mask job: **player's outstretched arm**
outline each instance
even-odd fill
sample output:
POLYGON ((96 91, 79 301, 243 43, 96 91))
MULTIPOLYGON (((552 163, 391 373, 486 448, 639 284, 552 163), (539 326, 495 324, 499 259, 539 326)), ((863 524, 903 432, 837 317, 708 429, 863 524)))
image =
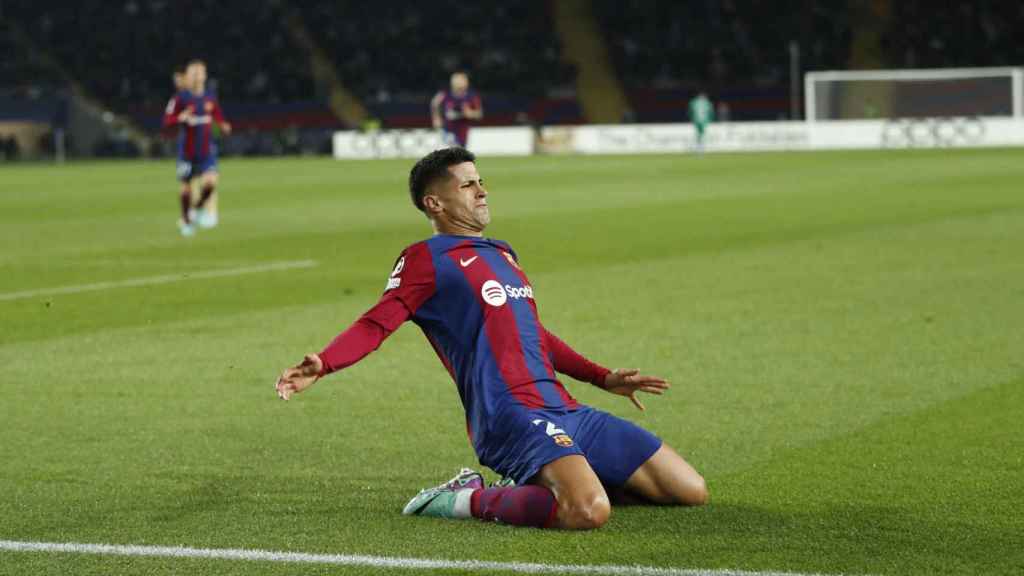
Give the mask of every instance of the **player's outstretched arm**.
POLYGON ((432 123, 434 129, 441 129, 443 124, 442 123, 441 104, 444 97, 443 92, 438 92, 432 99, 430 104, 432 123))
POLYGON ((292 394, 299 393, 305 390, 318 380, 323 369, 323 361, 315 354, 306 354, 302 362, 284 371, 277 381, 275 387, 279 398, 287 401, 292 394))
POLYGON ((383 342, 408 319, 421 304, 431 297, 434 291, 434 274, 431 256, 425 243, 418 243, 405 250, 397 261, 388 281, 387 288, 379 301, 343 332, 336 337, 318 354, 307 354, 301 363, 287 370, 280 376, 275 385, 278 396, 287 401, 291 395, 303 391, 322 377, 355 364, 372 352, 378 349, 383 342))
POLYGON ((616 369, 606 375, 602 387, 608 392, 628 397, 637 408, 642 411, 646 409, 636 396, 636 392, 642 392, 659 395, 669 388, 669 383, 660 377, 641 375, 637 369, 616 369))
POLYGON ((479 97, 475 97, 471 103, 468 103, 463 106, 463 116, 468 119, 479 120, 483 118, 483 108, 479 97))
POLYGON ((230 135, 232 131, 232 125, 226 119, 223 113, 223 111, 218 101, 214 101, 213 112, 213 116, 224 135, 230 135))

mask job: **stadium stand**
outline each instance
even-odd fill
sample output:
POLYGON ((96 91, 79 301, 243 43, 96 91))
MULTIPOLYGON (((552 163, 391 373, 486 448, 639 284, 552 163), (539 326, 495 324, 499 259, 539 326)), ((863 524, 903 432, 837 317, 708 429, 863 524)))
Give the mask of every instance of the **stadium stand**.
POLYGON ((246 2, 240 0, 167 2, 163 0, 128 0, 123 3, 86 0, 81 2, 44 4, 17 3, 6 6, 7 14, 22 25, 38 46, 42 46, 94 95, 118 111, 164 104, 171 91, 170 72, 174 66, 192 57, 202 57, 209 61, 218 82, 217 90, 221 99, 283 102, 309 98, 313 91, 304 56, 291 50, 280 22, 280 10, 275 3, 246 2))
POLYGON ((640 0, 596 0, 593 5, 605 33, 617 70, 630 96, 638 121, 684 121, 686 117, 685 103, 698 88, 709 89, 718 101, 728 102, 734 119, 771 119, 784 115, 788 105, 788 43, 795 40, 801 47, 802 68, 810 70, 843 68, 848 49, 850 31, 844 5, 814 1, 746 2, 740 11, 735 1, 713 2, 669 2, 651 3, 640 0))
POLYGON ((952 9, 936 10, 934 3, 920 0, 904 0, 893 4, 892 20, 884 41, 888 68, 966 67, 1020 65, 1024 60, 1024 43, 1020 43, 1020 31, 1024 29, 1024 2, 1003 2, 991 0, 956 3, 952 9))
MULTIPOLYGON (((469 69, 474 87, 484 94, 487 124, 568 124, 585 122, 575 85, 576 69, 566 63, 549 2, 522 0, 484 4, 452 0, 376 2, 312 0, 301 2, 222 0, 131 0, 40 3, 0 0, 0 50, 10 56, 0 60, 0 94, 27 97, 48 90, 57 95, 69 80, 96 101, 150 133, 157 133, 160 113, 171 92, 170 70, 196 55, 209 61, 213 88, 238 129, 224 150, 230 153, 272 153, 295 148, 281 143, 308 139, 303 130, 319 130, 318 149, 323 149, 323 135, 345 124, 329 105, 328 91, 313 74, 309 51, 296 45, 293 26, 303 26, 344 85, 384 127, 427 127, 427 101, 455 69, 469 69)), ((727 104, 733 120, 785 118, 789 111, 789 43, 799 44, 801 71, 846 68, 858 62, 851 29, 853 3, 821 0, 648 2, 641 0, 594 0, 589 3, 615 73, 630 102, 626 122, 686 121, 686 103, 698 87, 709 91, 716 102, 727 104)), ((1024 46, 1012 34, 1024 27, 1024 4, 989 0, 953 3, 948 11, 921 0, 879 3, 887 17, 877 61, 888 68, 1007 65, 1024 61, 1024 46)))
POLYGON ((350 1, 318 2, 302 5, 304 20, 334 59, 346 84, 365 99, 386 101, 394 94, 423 92, 425 88, 441 88, 451 71, 464 68, 473 71, 473 84, 481 91, 530 96, 545 95, 548 90, 571 83, 571 73, 561 65, 559 49, 542 5, 524 0, 488 4, 445 0, 427 3, 403 1, 399 2, 371 3, 350 1), (387 23, 366 26, 366 21, 387 23))

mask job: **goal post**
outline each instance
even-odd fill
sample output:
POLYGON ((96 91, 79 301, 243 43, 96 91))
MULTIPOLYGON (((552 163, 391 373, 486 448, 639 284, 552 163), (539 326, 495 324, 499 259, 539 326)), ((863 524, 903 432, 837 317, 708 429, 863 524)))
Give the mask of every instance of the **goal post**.
POLYGON ((823 120, 837 120, 975 116, 1024 118, 1024 67, 991 67, 987 68, 962 68, 809 72, 804 75, 805 118, 808 123, 823 120))

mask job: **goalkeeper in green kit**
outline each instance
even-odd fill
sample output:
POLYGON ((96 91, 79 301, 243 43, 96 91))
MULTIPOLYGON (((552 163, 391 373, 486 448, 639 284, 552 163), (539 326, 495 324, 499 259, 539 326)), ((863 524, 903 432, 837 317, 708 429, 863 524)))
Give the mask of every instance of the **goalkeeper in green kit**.
POLYGON ((690 100, 689 105, 689 116, 691 121, 694 125, 696 132, 696 151, 702 154, 704 147, 704 137, 706 128, 714 119, 714 110, 712 105, 705 92, 701 91, 697 96, 690 100))

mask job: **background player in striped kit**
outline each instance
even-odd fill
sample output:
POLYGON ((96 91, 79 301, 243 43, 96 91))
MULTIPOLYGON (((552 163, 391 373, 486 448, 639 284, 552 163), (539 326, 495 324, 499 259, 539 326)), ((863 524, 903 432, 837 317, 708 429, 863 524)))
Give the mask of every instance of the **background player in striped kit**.
POLYGON ((515 485, 484 488, 482 475, 466 468, 449 482, 421 492, 405 506, 404 514, 459 518, 473 517, 516 525, 585 529, 601 527, 612 512, 608 490, 648 503, 701 505, 709 498, 704 480, 685 460, 653 434, 627 421, 578 403, 556 377, 556 371, 630 399, 640 409, 637 392, 660 394, 669 387, 661 378, 640 375, 637 370, 609 370, 579 355, 540 323, 533 289, 510 244, 482 236, 490 220, 488 194, 471 153, 461 148, 436 150, 419 161, 410 173, 410 191, 414 204, 428 216, 436 235, 405 248, 395 265, 380 301, 318 354, 307 354, 300 364, 285 371, 274 386, 282 400, 304 390, 321 377, 351 365, 367 355, 404 322, 410 319, 420 327, 455 382, 466 413, 469 435, 480 462, 513 481, 515 485))
POLYGON ((465 72, 460 71, 452 74, 450 78, 450 89, 439 91, 431 101, 431 110, 432 124, 434 128, 443 131, 445 140, 448 144, 466 147, 468 138, 468 132, 472 122, 483 118, 483 109, 480 97, 476 92, 470 88, 468 76, 465 72))
POLYGON ((178 228, 184 236, 194 235, 194 224, 210 229, 218 224, 217 212, 208 209, 218 184, 217 149, 212 127, 215 121, 223 134, 231 134, 231 125, 226 121, 217 98, 206 90, 207 71, 205 63, 199 59, 188 63, 185 73, 185 90, 178 92, 167 105, 163 121, 164 127, 179 126, 177 165, 177 175, 182 184, 180 192, 181 217, 178 228), (199 179, 200 196, 198 201, 193 208, 191 196, 192 181, 199 179))

